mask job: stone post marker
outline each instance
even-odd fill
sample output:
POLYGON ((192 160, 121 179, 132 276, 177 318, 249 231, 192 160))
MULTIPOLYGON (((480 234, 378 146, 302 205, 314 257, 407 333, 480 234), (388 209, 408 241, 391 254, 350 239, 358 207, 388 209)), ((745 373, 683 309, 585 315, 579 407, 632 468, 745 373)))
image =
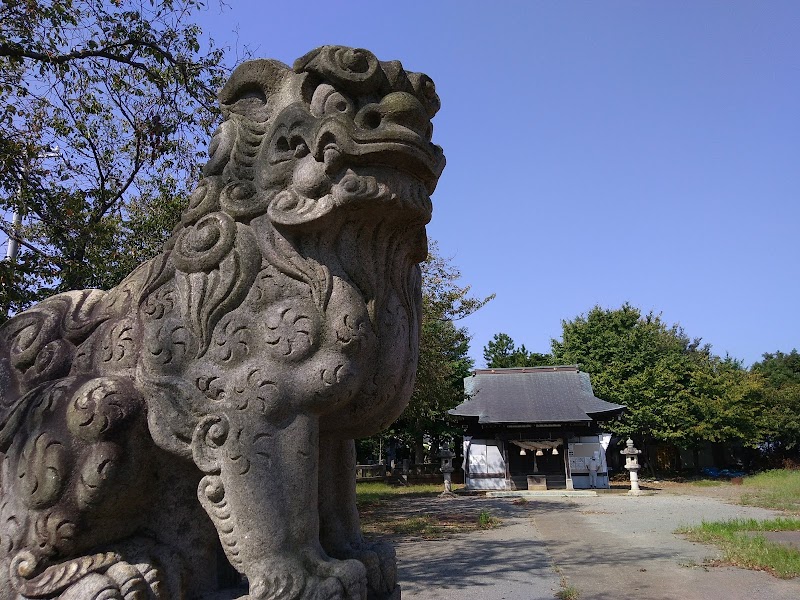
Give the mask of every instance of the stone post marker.
POLYGON ((625 456, 626 460, 625 468, 629 471, 631 486, 631 490, 627 493, 630 495, 640 495, 641 493, 638 482, 638 471, 641 467, 638 461, 638 456, 642 451, 635 448, 632 439, 629 438, 626 442, 626 448, 620 451, 620 453, 625 456))
POLYGON ((441 495, 445 497, 453 495, 452 490, 452 486, 451 475, 454 470, 452 464, 452 460, 455 455, 444 445, 440 447, 440 451, 437 456, 441 459, 441 467, 440 469, 443 475, 444 483, 444 489, 441 495))
POLYGON ((360 49, 324 45, 289 65, 273 60, 253 60, 238 66, 218 95, 223 121, 210 142, 208 161, 177 227, 160 254, 141 265, 112 290, 81 290, 55 295, 4 322, 0 333, 0 600, 198 599, 231 600, 396 600, 400 597, 394 549, 389 543, 363 539, 356 504, 354 439, 375 435, 400 415, 411 397, 418 360, 421 316, 421 263, 429 253, 425 228, 432 215, 431 197, 446 161, 441 148, 430 141, 439 101, 432 79, 360 49))

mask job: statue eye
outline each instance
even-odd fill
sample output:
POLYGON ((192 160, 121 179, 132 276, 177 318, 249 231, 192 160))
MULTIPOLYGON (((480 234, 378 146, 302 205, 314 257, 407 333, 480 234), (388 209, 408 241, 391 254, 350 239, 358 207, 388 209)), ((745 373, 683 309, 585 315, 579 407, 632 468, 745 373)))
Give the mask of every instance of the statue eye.
POLYGON ((315 91, 311 103, 311 113, 317 117, 336 114, 347 114, 351 116, 354 114, 354 108, 352 102, 345 96, 339 92, 332 86, 328 84, 321 84, 315 91))
POLYGON ((289 139, 286 135, 278 135, 272 145, 272 150, 270 158, 270 162, 273 164, 290 160, 294 154, 294 149, 293 149, 289 139))

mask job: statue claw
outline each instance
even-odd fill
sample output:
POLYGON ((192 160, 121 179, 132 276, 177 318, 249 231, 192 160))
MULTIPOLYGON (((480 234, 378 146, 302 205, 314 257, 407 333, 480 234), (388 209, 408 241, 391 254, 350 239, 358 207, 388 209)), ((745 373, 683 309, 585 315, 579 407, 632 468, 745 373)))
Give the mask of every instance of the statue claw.
POLYGON ((322 600, 367 600, 367 576, 364 565, 355 560, 316 559, 309 565, 302 565, 295 563, 286 563, 276 570, 276 564, 272 563, 265 567, 269 574, 261 577, 250 578, 250 595, 237 600, 322 600))

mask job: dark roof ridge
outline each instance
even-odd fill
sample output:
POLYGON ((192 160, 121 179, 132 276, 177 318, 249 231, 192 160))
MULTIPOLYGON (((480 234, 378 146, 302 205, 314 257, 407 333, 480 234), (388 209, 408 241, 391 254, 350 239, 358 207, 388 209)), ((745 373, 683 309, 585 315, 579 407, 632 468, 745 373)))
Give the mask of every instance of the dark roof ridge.
POLYGON ((579 371, 579 365, 575 364, 573 365, 562 365, 540 366, 521 367, 495 368, 473 369, 472 375, 483 374, 523 373, 542 372, 547 372, 562 371, 575 372, 579 371))
POLYGON ((577 365, 554 365, 556 366, 522 367, 499 369, 482 369, 473 371, 471 376, 464 379, 465 385, 469 398, 450 411, 451 415, 468 418, 478 417, 478 423, 543 423, 590 422, 596 419, 604 420, 625 409, 624 406, 608 402, 594 396, 589 374, 579 370, 577 365))

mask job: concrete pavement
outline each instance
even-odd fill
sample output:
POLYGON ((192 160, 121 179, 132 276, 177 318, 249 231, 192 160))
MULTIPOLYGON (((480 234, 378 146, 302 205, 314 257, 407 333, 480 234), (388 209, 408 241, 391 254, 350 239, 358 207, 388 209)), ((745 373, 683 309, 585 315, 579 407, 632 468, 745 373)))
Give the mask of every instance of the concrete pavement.
MULTIPOLYGON (((399 573, 403 599, 432 600, 478 599, 485 600, 509 600, 518 598, 528 600, 552 600, 559 589, 560 578, 553 570, 549 555, 543 551, 543 542, 530 518, 505 516, 501 527, 466 535, 460 535, 444 540, 405 542, 398 545, 399 573)), ((493 510, 496 516, 501 511, 493 510)))
POLYGON ((596 497, 535 499, 515 506, 510 499, 462 497, 451 500, 415 499, 415 510, 424 512, 426 501, 432 510, 443 508, 441 502, 449 502, 447 510, 455 512, 485 508, 504 522, 496 529, 459 535, 443 540, 404 541, 398 544, 399 574, 405 600, 453 599, 470 600, 551 600, 561 588, 561 576, 580 591, 580 600, 797 600, 800 596, 800 578, 782 581, 766 573, 728 567, 708 567, 703 564, 719 555, 715 547, 689 542, 672 532, 680 526, 731 518, 768 518, 778 515, 774 511, 733 505, 716 498, 666 494, 636 497, 610 493, 596 497))

